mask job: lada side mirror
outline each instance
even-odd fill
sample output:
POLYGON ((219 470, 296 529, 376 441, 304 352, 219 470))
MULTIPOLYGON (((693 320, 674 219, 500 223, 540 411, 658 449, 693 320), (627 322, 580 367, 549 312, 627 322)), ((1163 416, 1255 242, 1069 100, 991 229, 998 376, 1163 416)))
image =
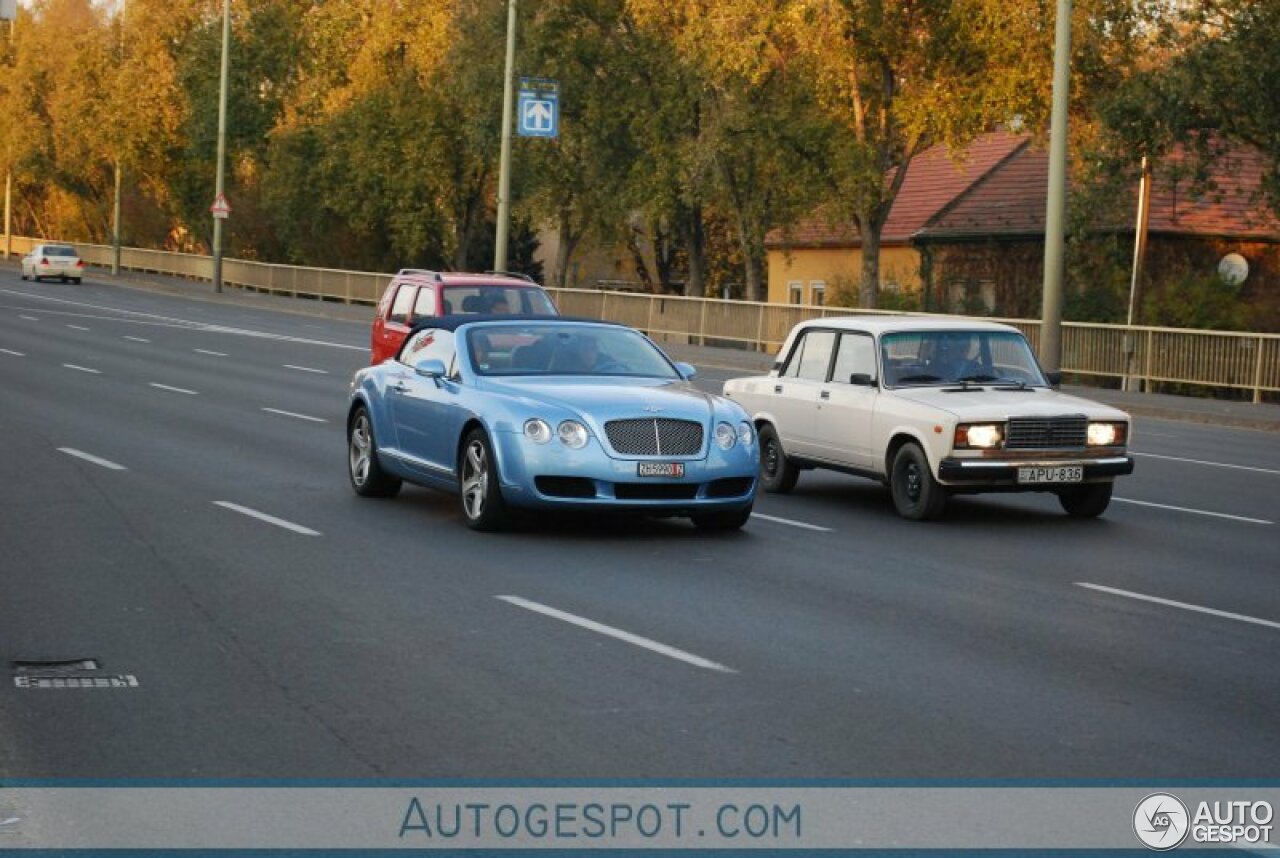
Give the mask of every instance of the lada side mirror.
POLYGON ((1056 389, 1060 387, 1062 382, 1062 373, 1059 371, 1051 371, 1046 373, 1047 379, 1052 387, 1056 389))
POLYGON ((864 373, 852 373, 849 378, 849 384, 857 386, 875 386, 875 380, 870 374, 864 373))

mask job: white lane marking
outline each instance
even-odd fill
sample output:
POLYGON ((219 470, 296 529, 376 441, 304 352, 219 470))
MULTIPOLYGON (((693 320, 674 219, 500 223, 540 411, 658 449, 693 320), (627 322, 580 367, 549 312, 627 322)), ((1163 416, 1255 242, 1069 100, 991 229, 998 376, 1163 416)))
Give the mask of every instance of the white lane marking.
POLYGON ((17 817, 5 818, 7 819, 0 820, 0 826, 6 826, 14 824, 19 822, 21 818, 17 817))
POLYGON ((282 366, 285 368, 306 372, 318 374, 329 374, 326 370, 294 365, 289 365, 287 364, 282 366))
POLYGON ((1216 616, 1259 625, 1271 628, 1280 629, 1280 622, 1271 621, 1225 611, 1133 592, 1085 582, 1075 582, 1077 586, 1114 595, 1216 616))
POLYGON ((1134 456, 1197 464, 1201 465, 1255 472, 1280 475, 1280 470, 1252 466, 1248 466, 1173 456, 1138 452, 1130 452, 1134 456))
POLYGON ((1112 498, 1117 502, 1181 512, 1257 524, 1270 525, 1275 523, 1271 521, 1203 510, 1143 501, 1121 498, 1112 498))
POLYGON ((127 335, 123 336, 123 340, 124 339, 136 342, 145 343, 150 343, 151 340, 144 338, 127 335))
POLYGON ((494 597, 515 606, 563 621, 600 634, 608 636, 701 668, 727 673, 738 673, 733 669, 718 663, 656 641, 570 613, 516 596, 508 595, 499 595, 494 597))
POLYGON ((27 315, 21 315, 20 313, 19 318, 30 321, 37 322, 41 320, 39 318, 27 315))
POLYGON ((0 348, 0 353, 8 354, 9 355, 19 357, 25 357, 25 354, 23 353, 8 349, 0 348))
POLYGON ((820 532, 831 532, 831 528, 824 527, 788 519, 777 517, 755 512, 751 512, 751 517, 760 519, 772 522, 820 532))
POLYGON ((204 349, 200 349, 196 348, 198 349, 193 349, 193 352, 207 355, 220 357, 224 357, 229 356, 225 353, 204 349))
POLYGON ((262 407, 262 411, 289 417, 313 422, 324 423, 328 422, 327 419, 310 416, 288 411, 281 410, 267 407, 262 407))
POLYGON ((241 505, 225 501, 213 501, 214 505, 233 511, 302 535, 321 536, 319 532, 241 505))
POLYGON ((94 374, 101 374, 100 370, 67 363, 61 365, 69 369, 82 372, 94 374))
POLYGON ((68 328, 81 331, 90 331, 91 329, 87 327, 77 325, 69 324, 65 324, 68 328))
MULTIPOLYGON (((133 318, 88 316, 91 318, 103 318, 110 321, 126 322, 192 329, 204 331, 262 338, 294 343, 367 352, 369 348, 368 344, 356 345, 271 333, 249 329, 219 325, 156 314, 104 306, 43 295, 0 288, 0 293, 27 299, 39 300, 119 314, 133 318)), ((25 317, 35 321, 40 320, 30 317, 25 317)), ((62 314, 67 315, 85 315, 81 314, 62 314)), ((24 309, 13 307, 9 309, 24 309)))
POLYGON ((57 450, 66 454, 100 466, 112 470, 128 470, 125 466, 90 454, 73 448, 61 447, 57 450))
POLYGON ((197 391, 152 382, 148 385, 154 388, 171 392, 189 395, 198 395, 197 391))

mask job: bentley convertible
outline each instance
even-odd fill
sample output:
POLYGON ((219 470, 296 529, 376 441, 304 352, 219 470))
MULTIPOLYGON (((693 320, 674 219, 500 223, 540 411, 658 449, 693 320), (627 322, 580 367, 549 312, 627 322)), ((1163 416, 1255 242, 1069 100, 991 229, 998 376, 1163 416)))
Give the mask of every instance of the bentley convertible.
POLYGON ((731 400, 697 390, 689 383, 695 369, 672 361, 641 332, 616 324, 577 320, 473 315, 430 319, 407 337, 396 358, 359 370, 352 381, 347 423, 349 477, 355 493, 370 498, 396 495, 404 481, 458 493, 463 520, 474 530, 497 530, 508 523, 513 508, 580 511, 629 511, 658 516, 688 516, 700 530, 734 530, 748 522, 755 494, 759 455, 754 428, 744 410, 731 400))

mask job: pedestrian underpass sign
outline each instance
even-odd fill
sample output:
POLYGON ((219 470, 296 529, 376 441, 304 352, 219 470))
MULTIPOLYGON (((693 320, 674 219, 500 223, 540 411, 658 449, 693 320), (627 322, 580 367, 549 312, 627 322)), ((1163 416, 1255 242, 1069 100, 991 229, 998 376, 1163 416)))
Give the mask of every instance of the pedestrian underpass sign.
POLYGON ((559 81, 549 79, 521 77, 519 81, 518 104, 518 132, 520 136, 531 137, 554 138, 558 137, 559 100, 559 81))

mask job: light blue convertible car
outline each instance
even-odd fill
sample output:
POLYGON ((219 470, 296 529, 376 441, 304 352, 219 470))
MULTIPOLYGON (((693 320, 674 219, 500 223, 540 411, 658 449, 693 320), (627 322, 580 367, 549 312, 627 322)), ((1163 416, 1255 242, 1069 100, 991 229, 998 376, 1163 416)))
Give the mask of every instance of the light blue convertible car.
POLYGON ((425 326, 411 333, 395 358, 358 371, 353 378, 347 422, 349 475, 354 491, 365 497, 394 495, 405 481, 459 493, 464 521, 475 530, 495 530, 507 523, 512 507, 590 511, 630 511, 659 516, 689 516, 699 529, 736 530, 749 520, 756 489, 759 454, 754 429, 743 409, 731 400, 699 391, 687 382, 695 372, 688 364, 675 364, 639 331, 612 323, 544 318, 471 316, 424 319, 425 326))

